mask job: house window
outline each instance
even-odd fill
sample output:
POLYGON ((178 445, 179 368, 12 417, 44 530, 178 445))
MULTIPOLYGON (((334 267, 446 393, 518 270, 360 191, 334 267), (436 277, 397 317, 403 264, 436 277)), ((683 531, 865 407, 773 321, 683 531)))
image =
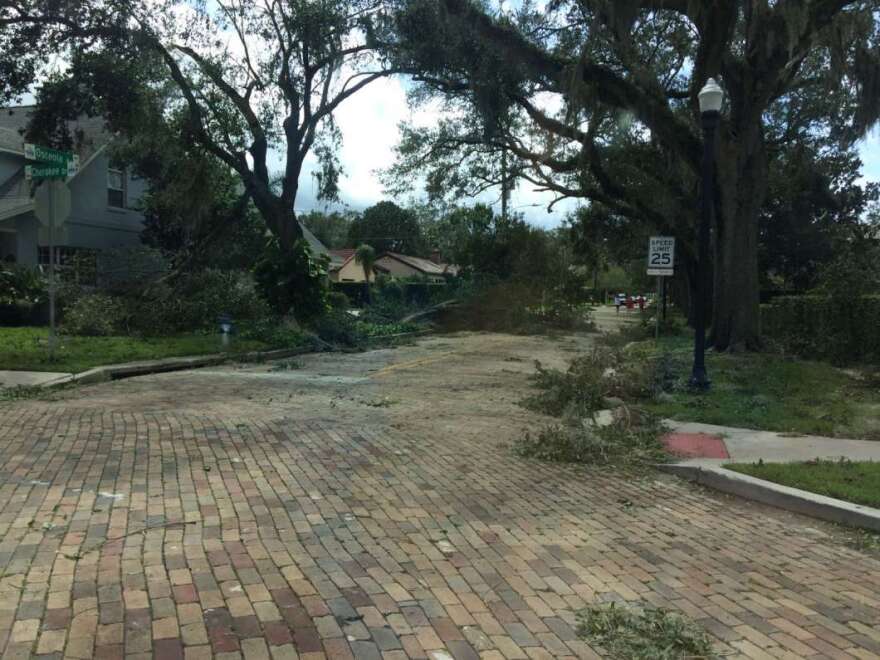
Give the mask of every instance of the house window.
MULTIPOLYGON (((91 249, 63 246, 55 246, 55 262, 58 273, 62 280, 85 285, 96 285, 97 265, 97 252, 91 249)), ((38 263, 44 267, 49 265, 49 246, 38 246, 38 263)))
POLYGON ((124 173, 120 170, 108 169, 108 205, 112 207, 121 208, 125 208, 126 203, 125 194, 125 182, 124 173))

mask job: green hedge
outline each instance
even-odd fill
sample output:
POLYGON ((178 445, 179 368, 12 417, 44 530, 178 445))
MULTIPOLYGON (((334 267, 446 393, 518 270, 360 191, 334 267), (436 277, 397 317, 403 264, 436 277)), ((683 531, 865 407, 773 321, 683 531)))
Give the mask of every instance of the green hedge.
POLYGON ((772 304, 761 306, 762 331, 765 336, 781 344, 784 349, 806 358, 829 360, 839 364, 850 364, 858 362, 880 362, 880 296, 868 296, 855 299, 843 299, 827 296, 804 296, 775 298, 772 304))

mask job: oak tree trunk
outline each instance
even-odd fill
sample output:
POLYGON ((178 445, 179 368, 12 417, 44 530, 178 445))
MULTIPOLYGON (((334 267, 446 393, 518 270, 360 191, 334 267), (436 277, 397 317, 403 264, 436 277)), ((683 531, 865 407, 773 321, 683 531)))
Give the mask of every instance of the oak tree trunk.
POLYGON ((714 242, 715 267, 713 319, 711 341, 716 351, 756 349, 760 344, 759 271, 758 266, 758 225, 759 211, 766 195, 767 161, 760 121, 746 125, 735 126, 721 137, 716 171, 718 196, 715 203, 714 242))
POLYGON ((298 239, 302 237, 302 232, 292 202, 287 201, 284 196, 280 197, 272 193, 259 184, 252 184, 247 187, 255 206, 265 222, 268 229, 278 240, 283 250, 290 250, 298 239))

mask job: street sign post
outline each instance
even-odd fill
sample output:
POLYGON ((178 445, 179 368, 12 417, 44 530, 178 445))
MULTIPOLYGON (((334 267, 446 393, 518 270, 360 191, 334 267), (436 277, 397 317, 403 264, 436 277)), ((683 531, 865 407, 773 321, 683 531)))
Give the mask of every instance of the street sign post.
POLYGON ((649 245, 647 275, 656 276, 658 287, 657 307, 655 313, 655 337, 659 338, 661 298, 665 296, 664 277, 671 277, 674 273, 675 237, 670 237, 655 236, 650 238, 649 245))
POLYGON ((49 282, 49 308, 50 324, 48 349, 50 361, 54 356, 56 339, 55 324, 55 265, 56 257, 54 232, 58 223, 65 220, 70 211, 70 192, 63 181, 77 172, 79 164, 78 156, 70 152, 61 151, 26 142, 24 148, 25 158, 35 164, 26 166, 25 171, 26 179, 33 182, 43 190, 36 195, 35 206, 35 215, 48 226, 49 282))

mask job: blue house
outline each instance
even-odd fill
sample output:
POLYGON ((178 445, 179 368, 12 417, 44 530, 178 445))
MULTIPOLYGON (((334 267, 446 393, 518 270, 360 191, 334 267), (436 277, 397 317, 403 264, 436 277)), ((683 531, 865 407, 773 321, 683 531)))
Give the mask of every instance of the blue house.
MULTIPOLYGON (((71 194, 71 211, 69 217, 55 232, 56 262, 64 264, 80 251, 92 255, 106 249, 138 247, 141 243, 140 234, 143 228, 143 215, 138 210, 138 203, 145 191, 145 182, 112 165, 108 149, 113 137, 106 129, 102 118, 83 118, 67 124, 80 162, 79 171, 67 181, 71 194)), ((33 106, 20 106, 0 109, 0 259, 30 265, 49 264, 47 231, 34 214, 34 202, 31 196, 32 183, 25 179, 24 134, 33 106)))

